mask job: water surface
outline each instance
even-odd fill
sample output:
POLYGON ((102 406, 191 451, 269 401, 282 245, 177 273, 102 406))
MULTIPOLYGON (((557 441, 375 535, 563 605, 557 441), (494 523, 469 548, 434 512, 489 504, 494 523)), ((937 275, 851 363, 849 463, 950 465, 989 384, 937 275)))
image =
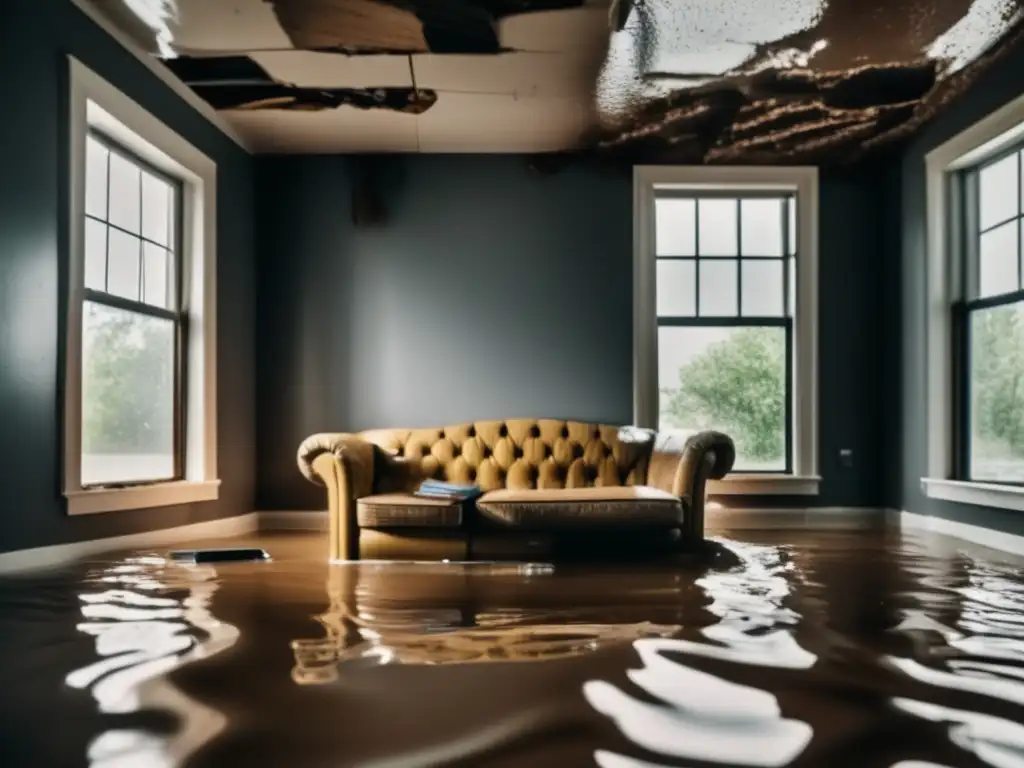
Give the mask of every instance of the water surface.
POLYGON ((603 565, 324 563, 322 536, 280 536, 258 540, 275 558, 269 563, 181 567, 157 552, 136 553, 0 580, 0 765, 7 766, 554 766, 597 765, 607 768, 735 766, 1024 766, 1024 586, 1019 559, 947 540, 882 531, 742 533, 716 538, 717 553, 699 562, 603 565))

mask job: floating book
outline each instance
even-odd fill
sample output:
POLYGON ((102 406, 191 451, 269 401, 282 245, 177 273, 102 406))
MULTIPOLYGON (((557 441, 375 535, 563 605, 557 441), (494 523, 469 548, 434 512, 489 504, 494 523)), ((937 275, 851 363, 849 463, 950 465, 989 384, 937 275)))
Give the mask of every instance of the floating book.
POLYGON ((474 485, 450 483, 436 480, 424 480, 414 495, 425 497, 465 500, 471 500, 483 494, 479 486, 474 485))

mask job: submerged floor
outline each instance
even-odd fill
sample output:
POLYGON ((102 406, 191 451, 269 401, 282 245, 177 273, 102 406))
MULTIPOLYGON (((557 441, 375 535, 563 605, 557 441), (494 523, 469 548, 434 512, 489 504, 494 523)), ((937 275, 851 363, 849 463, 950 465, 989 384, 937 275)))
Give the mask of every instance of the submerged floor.
POLYGON ((118 557, 45 573, 0 579, 0 760, 3 766, 517 766, 599 765, 605 768, 660 766, 1024 766, 1024 580, 1018 559, 943 539, 880 531, 740 533, 718 539, 721 552, 706 564, 609 566, 352 564, 329 567, 322 561, 322 536, 275 536, 257 540, 275 556, 272 563, 185 567, 165 562, 161 553, 118 557))

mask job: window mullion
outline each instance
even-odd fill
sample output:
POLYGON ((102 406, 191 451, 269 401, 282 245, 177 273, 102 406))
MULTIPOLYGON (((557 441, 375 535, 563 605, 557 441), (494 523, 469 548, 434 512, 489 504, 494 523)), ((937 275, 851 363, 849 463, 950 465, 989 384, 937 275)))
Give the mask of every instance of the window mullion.
POLYGON ((106 209, 105 216, 107 224, 105 231, 104 264, 104 290, 109 289, 109 262, 110 234, 109 223, 111 211, 111 175, 110 171, 111 161, 111 153, 109 147, 106 156, 105 172, 106 176, 106 209))
POLYGON ((1024 265, 1022 265, 1022 249, 1021 216, 1024 215, 1024 200, 1021 199, 1024 194, 1024 183, 1022 183, 1022 173, 1024 173, 1024 168, 1022 168, 1022 157, 1024 153, 1018 151, 1017 156, 1017 206, 1018 218, 1016 219, 1015 236, 1017 244, 1017 254, 1018 288, 1024 288, 1024 265))
POLYGON ((742 252, 742 224, 741 222, 743 205, 741 200, 737 199, 735 203, 736 209, 736 283, 737 315, 743 316, 742 291, 742 273, 743 269, 742 252))
POLYGON ((701 293, 700 288, 701 272, 700 249, 700 200, 695 198, 694 205, 694 253, 695 275, 694 285, 695 295, 695 316, 701 317, 700 304, 700 299, 701 293))
POLYGON ((85 288, 84 295, 84 301, 107 306, 136 314, 178 322, 180 316, 178 312, 137 301, 106 293, 85 288))
POLYGON ((144 291, 145 281, 145 265, 143 239, 143 181, 144 171, 140 166, 139 170, 138 199, 139 212, 138 221, 138 236, 139 240, 138 249, 139 273, 138 282, 138 297, 140 301, 144 299, 145 295, 144 291))

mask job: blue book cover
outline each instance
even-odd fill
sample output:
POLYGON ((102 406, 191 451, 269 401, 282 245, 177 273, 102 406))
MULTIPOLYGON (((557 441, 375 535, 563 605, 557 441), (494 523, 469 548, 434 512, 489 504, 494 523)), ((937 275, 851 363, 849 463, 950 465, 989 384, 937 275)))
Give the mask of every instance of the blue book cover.
POLYGON ((427 497, 467 500, 475 498, 482 495, 482 490, 477 485, 457 484, 434 480, 425 480, 420 485, 415 495, 427 497))
POLYGON ((470 492, 478 490, 478 486, 471 484, 461 484, 453 483, 431 479, 428 479, 421 482, 420 488, 438 490, 448 492, 470 492))

